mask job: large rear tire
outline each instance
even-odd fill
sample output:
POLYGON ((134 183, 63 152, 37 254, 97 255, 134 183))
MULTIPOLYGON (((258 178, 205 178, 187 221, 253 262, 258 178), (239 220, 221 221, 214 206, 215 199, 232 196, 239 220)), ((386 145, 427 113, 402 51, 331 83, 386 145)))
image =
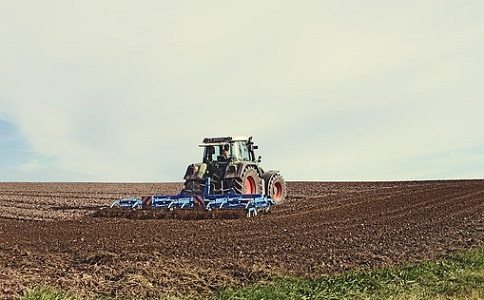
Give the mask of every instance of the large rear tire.
POLYGON ((235 178, 232 188, 234 189, 236 193, 241 194, 262 194, 262 185, 260 177, 258 172, 255 168, 251 166, 247 166, 243 172, 240 177, 235 178))
POLYGON ((287 189, 285 181, 283 177, 279 173, 271 174, 265 173, 263 177, 266 183, 266 195, 274 201, 276 205, 281 204, 285 201, 287 194, 287 189))

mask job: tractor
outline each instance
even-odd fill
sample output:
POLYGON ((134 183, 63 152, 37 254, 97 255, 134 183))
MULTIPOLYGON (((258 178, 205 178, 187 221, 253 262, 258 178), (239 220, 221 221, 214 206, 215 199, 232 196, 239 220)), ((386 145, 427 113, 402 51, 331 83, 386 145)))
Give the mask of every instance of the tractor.
POLYGON ((200 146, 204 149, 201 163, 195 163, 188 166, 184 178, 184 188, 179 194, 175 195, 153 194, 155 195, 127 197, 116 200, 108 207, 103 207, 92 214, 96 217, 123 217, 137 219, 155 218, 196 219, 229 218, 253 217, 261 213, 269 213, 272 206, 283 203, 286 197, 286 183, 277 170, 265 171, 260 167, 261 157, 256 158, 254 151, 259 147, 253 144, 252 137, 217 137, 213 138, 205 138, 200 146))
POLYGON ((261 157, 256 158, 255 151, 259 147, 252 142, 252 137, 213 137, 203 139, 203 143, 199 145, 203 150, 202 162, 190 164, 187 168, 184 177, 184 187, 183 194, 194 195, 202 195, 208 181, 210 185, 209 189, 215 194, 225 194, 229 193, 244 194, 262 194, 272 199, 276 205, 283 203, 286 197, 286 184, 283 177, 279 172, 274 170, 264 171, 260 165, 261 161, 261 157))

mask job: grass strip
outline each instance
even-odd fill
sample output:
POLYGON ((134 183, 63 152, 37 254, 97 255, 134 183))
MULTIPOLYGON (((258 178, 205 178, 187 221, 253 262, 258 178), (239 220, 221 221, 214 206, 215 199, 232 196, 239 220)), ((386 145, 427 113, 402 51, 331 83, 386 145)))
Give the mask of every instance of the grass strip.
POLYGON ((308 280, 297 278, 278 278, 266 284, 254 285, 242 288, 228 288, 218 293, 213 299, 218 300, 259 299, 355 299, 484 299, 484 248, 458 254, 445 260, 424 262, 368 271, 356 271, 334 276, 326 276, 313 280, 308 280))
POLYGON ((47 288, 42 288, 38 287, 38 288, 27 289, 24 294, 24 296, 20 299, 25 300, 77 300, 81 299, 81 298, 70 293, 59 291, 53 289, 47 288))
MULTIPOLYGON (((424 262, 373 270, 349 272, 333 276, 325 276, 315 280, 288 277, 277 278, 268 283, 251 285, 243 288, 227 288, 208 298, 213 300, 266 299, 298 299, 302 300, 315 299, 393 299, 397 300, 406 299, 467 299, 471 300, 484 299, 484 249, 477 249, 458 254, 444 260, 424 262)), ((27 300, 77 300, 86 298, 48 288, 33 288, 26 291, 20 299, 27 300)), ((201 295, 199 299, 207 299, 201 295)))

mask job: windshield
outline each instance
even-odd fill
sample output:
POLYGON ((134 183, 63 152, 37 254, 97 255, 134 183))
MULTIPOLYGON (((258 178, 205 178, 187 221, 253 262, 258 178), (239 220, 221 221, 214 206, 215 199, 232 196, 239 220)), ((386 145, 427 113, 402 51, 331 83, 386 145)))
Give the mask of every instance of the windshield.
POLYGON ((250 161, 250 157, 246 142, 245 141, 243 142, 235 142, 233 145, 233 154, 236 160, 241 161, 250 161))
POLYGON ((208 163, 214 161, 226 161, 230 159, 231 155, 231 149, 230 144, 226 144, 216 145, 212 145, 204 146, 204 151, 203 162, 208 163))

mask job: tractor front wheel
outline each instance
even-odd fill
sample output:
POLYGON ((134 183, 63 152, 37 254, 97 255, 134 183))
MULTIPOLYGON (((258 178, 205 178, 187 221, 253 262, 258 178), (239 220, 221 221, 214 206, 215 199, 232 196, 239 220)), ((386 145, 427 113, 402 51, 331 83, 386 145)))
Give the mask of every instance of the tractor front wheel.
POLYGON ((284 179, 280 174, 276 173, 277 174, 267 174, 271 176, 263 176, 266 182, 266 192, 267 196, 271 198, 275 203, 276 204, 282 204, 284 201, 286 197, 287 193, 287 189, 286 184, 284 179))

